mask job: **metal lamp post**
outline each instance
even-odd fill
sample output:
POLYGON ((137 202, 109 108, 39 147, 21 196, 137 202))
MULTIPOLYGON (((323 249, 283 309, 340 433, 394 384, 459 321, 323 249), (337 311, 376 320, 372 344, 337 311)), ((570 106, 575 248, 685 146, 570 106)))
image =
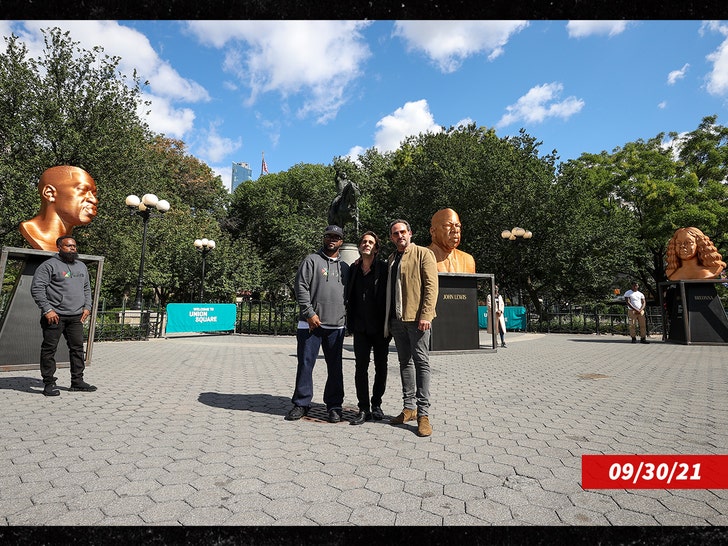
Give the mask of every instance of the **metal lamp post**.
MULTIPOLYGON (((506 230, 502 231, 501 236, 505 241, 513 241, 517 243, 521 243, 527 241, 532 238, 533 235, 531 231, 525 229, 520 227, 515 227, 510 230, 506 230)), ((522 273, 523 269, 522 264, 522 256, 520 252, 518 254, 519 260, 518 283, 518 293, 519 305, 523 305, 522 288, 522 273)))
POLYGON ((141 217, 143 222, 143 229, 140 264, 138 274, 135 300, 131 308, 137 310, 142 308, 143 275, 147 234, 147 228, 148 222, 151 217, 160 217, 170 209, 170 205, 168 201, 164 200, 159 200, 157 196, 153 194, 144 194, 141 199, 135 195, 130 195, 126 197, 126 204, 129 209, 131 215, 137 215, 141 217), (159 214, 152 214, 156 211, 159 214))
POLYGON ((195 239, 194 244, 196 250, 202 252, 202 268, 201 279, 200 298, 200 302, 204 302, 204 292, 205 272, 206 258, 208 253, 215 248, 216 245, 214 240, 203 238, 201 239, 195 239))

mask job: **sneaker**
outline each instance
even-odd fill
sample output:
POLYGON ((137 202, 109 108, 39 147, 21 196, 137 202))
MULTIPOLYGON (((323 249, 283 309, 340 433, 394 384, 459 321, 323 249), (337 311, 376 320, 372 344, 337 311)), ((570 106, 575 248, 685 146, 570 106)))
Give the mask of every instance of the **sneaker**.
POLYGON ((501 344, 501 348, 507 348, 507 344, 506 346, 505 342, 502 342, 501 344))
POLYGON ((432 427, 429 421, 428 416, 422 416, 418 418, 418 428, 417 432, 418 436, 424 437, 432 435, 432 427))
POLYGON ((364 423, 364 422, 372 419, 372 413, 364 410, 360 410, 354 419, 353 418, 350 422, 351 425, 359 425, 364 423))
POLYGON ((384 414, 380 406, 373 406, 371 411, 371 415, 373 420, 383 420, 384 416, 384 414))
POLYGON ((55 383, 49 383, 44 386, 44 388, 43 392, 44 396, 56 396, 60 395, 60 391, 55 383))
POLYGON ((300 419, 308 413, 309 407, 298 406, 294 405, 294 407, 285 415, 285 420, 291 421, 300 419))
POLYGON ((91 392, 96 391, 97 387, 89 384, 83 381, 71 384, 70 391, 91 392))
POLYGON ((648 344, 650 343, 646 338, 642 338, 640 342, 640 343, 644 344, 648 344))
POLYGON ((417 417, 417 409, 410 409, 404 408, 400 414, 394 418, 390 419, 389 423, 394 425, 397 424, 402 424, 406 422, 415 420, 417 417))
POLYGON ((339 423, 341 420, 341 410, 339 409, 330 409, 328 412, 328 421, 331 423, 339 423))

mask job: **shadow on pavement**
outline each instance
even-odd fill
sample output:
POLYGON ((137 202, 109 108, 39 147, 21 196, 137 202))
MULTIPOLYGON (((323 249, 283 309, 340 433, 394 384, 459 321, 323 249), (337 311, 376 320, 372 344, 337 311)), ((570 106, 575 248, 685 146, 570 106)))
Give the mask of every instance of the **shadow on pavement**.
POLYGON ((29 377, 11 377, 9 378, 0 378, 0 389, 13 390, 37 394, 41 394, 44 386, 42 379, 29 377))
MULTIPOLYGON (((263 413, 284 417, 292 406, 289 397, 271 395, 264 393, 251 394, 231 393, 203 392, 198 397, 199 402, 208 406, 225 409, 263 413)), ((312 404, 307 415, 301 419, 305 421, 328 422, 328 418, 326 406, 322 404, 312 404)), ((342 407, 342 420, 340 424, 349 424, 349 421, 355 417, 359 411, 357 407, 346 406, 342 407)), ((387 424, 391 416, 386 413, 383 421, 368 421, 366 423, 387 424)))

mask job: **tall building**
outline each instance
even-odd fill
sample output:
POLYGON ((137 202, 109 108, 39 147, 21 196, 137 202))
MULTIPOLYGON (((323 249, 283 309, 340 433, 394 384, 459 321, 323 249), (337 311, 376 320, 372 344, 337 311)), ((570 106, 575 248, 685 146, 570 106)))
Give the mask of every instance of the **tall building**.
POLYGON ((232 173, 231 192, 234 192, 237 187, 242 183, 248 181, 252 181, 252 170, 247 162, 232 162, 232 173))

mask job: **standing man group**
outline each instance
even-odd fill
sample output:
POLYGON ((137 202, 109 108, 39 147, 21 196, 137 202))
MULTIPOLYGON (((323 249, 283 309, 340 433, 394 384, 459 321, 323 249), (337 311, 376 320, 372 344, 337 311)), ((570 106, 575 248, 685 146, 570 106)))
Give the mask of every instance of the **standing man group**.
POLYGON ((43 335, 40 358, 40 370, 44 385, 43 395, 48 396, 59 396, 60 392, 56 384, 56 363, 55 356, 61 335, 65 337, 69 352, 71 379, 70 391, 96 391, 96 387, 87 383, 83 380, 85 364, 83 343, 84 339, 83 324, 91 314, 92 300, 89 276, 86 265, 78 259, 76 240, 70 236, 60 236, 56 241, 58 253, 39 265, 33 277, 31 285, 31 295, 41 311, 40 323, 43 335))
POLYGON ((323 249, 305 257, 298 270, 295 286, 297 302, 300 308, 300 320, 297 332, 298 348, 298 363, 294 393, 292 397, 293 408, 287 413, 285 420, 297 420, 308 414, 313 396, 313 369, 322 344, 328 373, 323 397, 330 423, 340 423, 344 396, 342 359, 345 319, 348 310, 349 329, 353 333, 356 364, 355 379, 359 411, 350 424, 359 425, 370 419, 384 419, 381 403, 386 386, 387 359, 389 340, 394 339, 399 361, 404 406, 401 413, 389 421, 395 425, 417 420, 417 434, 430 437, 433 428, 429 420, 430 384, 429 346, 438 293, 438 274, 436 258, 432 250, 412 243, 412 231, 407 221, 399 219, 389 225, 390 238, 396 248, 385 263, 378 259, 379 241, 374 232, 366 232, 359 241, 360 258, 350 267, 340 259, 339 250, 343 243, 343 229, 332 224, 325 229, 323 249), (375 374, 371 400, 368 387, 368 371, 371 350, 374 354, 375 374))
POLYGON ((646 344, 650 343, 646 338, 646 323, 645 314, 646 300, 644 294, 639 289, 639 284, 634 280, 631 284, 631 289, 625 292, 624 296, 624 300, 627 306, 629 326, 629 332, 631 337, 632 343, 636 343, 636 327, 635 323, 639 324, 641 343, 646 344))

